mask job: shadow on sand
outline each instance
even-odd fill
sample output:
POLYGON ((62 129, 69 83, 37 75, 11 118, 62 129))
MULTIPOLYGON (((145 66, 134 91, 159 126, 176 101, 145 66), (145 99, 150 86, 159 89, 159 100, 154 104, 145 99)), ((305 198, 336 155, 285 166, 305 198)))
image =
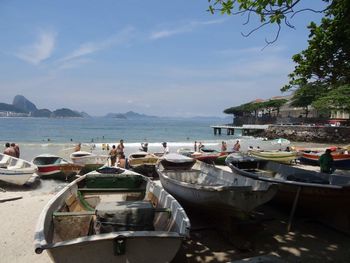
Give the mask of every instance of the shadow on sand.
MULTIPOLYGON (((188 214, 191 220, 192 227, 190 239, 185 241, 182 247, 173 262, 231 262, 241 259, 255 257, 261 255, 272 255, 286 262, 350 262, 350 236, 346 234, 339 232, 315 221, 300 217, 296 217, 293 222, 292 231, 287 234, 288 213, 270 205, 263 206, 254 213, 250 222, 232 222, 228 224, 211 217, 207 217, 200 213, 191 211, 188 214)), ((258 262, 273 262, 271 261, 255 261, 258 262)))

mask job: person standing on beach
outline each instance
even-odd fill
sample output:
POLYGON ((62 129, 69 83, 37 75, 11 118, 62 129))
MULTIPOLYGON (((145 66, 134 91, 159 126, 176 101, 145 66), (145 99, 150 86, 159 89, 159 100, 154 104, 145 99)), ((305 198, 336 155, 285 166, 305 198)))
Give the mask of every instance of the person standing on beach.
POLYGON ((117 158, 117 150, 115 145, 113 145, 112 148, 109 153, 111 161, 111 166, 115 166, 115 165, 117 158))
POLYGON ((141 150, 145 152, 148 152, 148 143, 147 142, 143 142, 142 144, 141 142, 141 150))
POLYGON ((74 151, 75 152, 82 150, 81 149, 81 143, 79 143, 75 146, 74 151))
POLYGON ((121 139, 117 147, 117 157, 120 158, 122 154, 123 156, 124 154, 124 150, 125 146, 124 148, 124 143, 123 139, 121 139))
POLYGON ((194 144, 194 152, 197 152, 197 141, 195 141, 194 144))
POLYGON ((11 144, 7 142, 5 145, 5 149, 3 153, 10 156, 15 157, 16 157, 16 153, 14 148, 9 145, 11 144))
POLYGON ((118 156, 118 164, 117 166, 122 168, 126 168, 127 161, 124 154, 121 154, 119 158, 118 156))
POLYGON ((225 141, 222 141, 221 150, 221 152, 226 152, 227 150, 227 145, 225 141))
POLYGON ((319 160, 320 166, 320 170, 322 173, 326 173, 330 174, 334 171, 333 166, 333 158, 331 154, 331 150, 330 149, 326 149, 325 153, 320 156, 319 160))
POLYGON ((12 144, 10 145, 15 151, 16 156, 14 157, 19 158, 20 156, 20 150, 18 145, 14 143, 10 143, 12 144))
POLYGON ((203 147, 204 149, 204 146, 201 141, 200 143, 199 141, 198 149, 199 153, 203 147))
POLYGON ((166 142, 164 142, 162 143, 163 147, 164 154, 168 154, 170 151, 169 147, 168 147, 166 142))
POLYGON ((239 152, 241 147, 240 144, 239 140, 237 140, 233 147, 233 151, 235 152, 239 152))

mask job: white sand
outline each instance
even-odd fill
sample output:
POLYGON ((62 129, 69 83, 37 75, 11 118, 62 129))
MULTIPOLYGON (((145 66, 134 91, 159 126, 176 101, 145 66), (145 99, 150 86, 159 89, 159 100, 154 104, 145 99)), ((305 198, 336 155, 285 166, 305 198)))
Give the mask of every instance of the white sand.
POLYGON ((44 206, 54 194, 33 195, 31 191, 25 192, 17 191, 13 192, 0 193, 0 198, 16 196, 22 196, 22 199, 0 203, 0 216, 1 220, 0 229, 1 242, 0 253, 0 260, 2 263, 29 262, 51 262, 46 252, 44 252, 40 255, 35 254, 33 242, 34 238, 34 231, 39 214, 44 206))

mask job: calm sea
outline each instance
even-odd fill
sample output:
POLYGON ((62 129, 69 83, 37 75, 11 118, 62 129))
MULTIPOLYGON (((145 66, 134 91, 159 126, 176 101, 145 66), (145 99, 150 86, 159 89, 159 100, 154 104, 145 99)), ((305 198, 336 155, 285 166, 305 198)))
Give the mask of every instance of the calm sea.
POLYGON ((30 142, 34 143, 44 141, 54 143, 81 142, 92 142, 99 143, 116 141, 122 139, 128 142, 139 142, 145 140, 152 142, 171 141, 169 142, 195 140, 215 140, 218 138, 213 135, 213 131, 210 125, 217 124, 204 120, 184 120, 164 119, 128 120, 109 118, 70 118, 60 119, 38 118, 0 118, 0 127, 1 141, 30 142))
POLYGON ((162 151, 161 142, 166 141, 172 152, 181 147, 192 148, 194 140, 203 142, 206 146, 219 149, 222 140, 228 141, 232 145, 237 136, 228 136, 224 134, 220 136, 214 136, 213 129, 209 125, 218 124, 207 120, 192 120, 165 119, 161 118, 157 119, 127 120, 110 118, 64 118, 60 119, 38 118, 0 118, 0 142, 3 146, 7 142, 14 142, 20 145, 22 158, 29 160, 39 154, 47 153, 63 155, 65 157, 64 151, 67 149, 67 153, 77 142, 81 142, 87 151, 93 143, 97 151, 101 150, 103 144, 107 144, 111 145, 116 144, 121 139, 125 140, 126 154, 138 151, 141 142, 148 141, 150 151, 162 151))
POLYGON ((171 152, 175 152, 180 148, 193 148, 194 141, 200 141, 207 147, 220 150, 221 141, 226 141, 229 149, 231 149, 238 138, 240 141, 242 151, 248 150, 248 146, 258 146, 264 149, 276 149, 281 147, 272 144, 268 141, 263 141, 262 138, 244 137, 239 135, 227 136, 224 131, 221 136, 215 136, 210 125, 221 124, 207 120, 165 119, 161 118, 157 119, 128 120, 109 118, 68 118, 60 119, 38 118, 0 118, 0 152, 4 147, 5 142, 14 142, 19 144, 21 151, 21 158, 28 160, 32 160, 35 156, 46 153, 57 154, 68 159, 70 154, 76 143, 81 142, 83 146, 82 150, 90 151, 94 147, 93 152, 106 154, 109 152, 103 149, 103 144, 116 145, 122 138, 125 142, 125 152, 127 155, 139 150, 141 142, 146 141, 149 143, 149 152, 156 152, 162 151, 162 142, 167 141, 171 152))

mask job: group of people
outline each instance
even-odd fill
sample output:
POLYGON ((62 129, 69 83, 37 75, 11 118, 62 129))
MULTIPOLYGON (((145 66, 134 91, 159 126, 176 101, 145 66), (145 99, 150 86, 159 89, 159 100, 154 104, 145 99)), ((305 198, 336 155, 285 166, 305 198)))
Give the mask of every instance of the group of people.
MULTIPOLYGON (((205 146, 200 141, 197 145, 197 141, 195 141, 194 144, 194 152, 200 152, 205 146)), ((240 151, 241 145, 239 140, 237 140, 232 149, 233 152, 237 152, 240 151)), ((228 147, 226 142, 224 141, 222 141, 221 146, 221 152, 226 152, 228 151, 228 147)))
MULTIPOLYGON (((111 166, 115 166, 117 164, 118 167, 126 168, 126 159, 124 151, 125 146, 124 145, 124 140, 121 139, 118 145, 117 146, 113 145, 112 144, 112 148, 109 153, 111 162, 111 166)), ((168 154, 170 151, 169 146, 168 148, 167 142, 163 142, 162 144, 163 148, 163 152, 164 154, 168 154)), ((147 142, 143 142, 142 144, 141 142, 141 146, 140 150, 146 152, 148 152, 148 144, 147 142)))
POLYGON ((124 151, 125 146, 124 145, 124 140, 123 142, 122 138, 117 146, 113 145, 112 144, 112 148, 109 153, 111 161, 111 166, 115 166, 116 162, 119 167, 125 168, 126 164, 126 161, 124 151))
POLYGON ((20 156, 20 150, 18 144, 12 143, 7 142, 5 145, 5 149, 3 153, 7 155, 9 155, 13 157, 19 158, 20 156))

